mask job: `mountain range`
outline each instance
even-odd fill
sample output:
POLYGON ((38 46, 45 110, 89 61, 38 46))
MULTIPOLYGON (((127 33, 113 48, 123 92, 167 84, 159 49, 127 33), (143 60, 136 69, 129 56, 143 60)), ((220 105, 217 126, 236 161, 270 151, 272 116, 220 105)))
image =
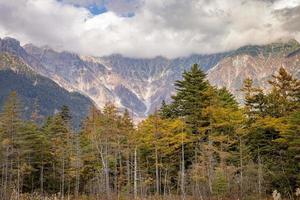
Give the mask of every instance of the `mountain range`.
POLYGON ((42 67, 34 58, 27 54, 17 41, 11 38, 7 38, 0 41, 0 106, 2 106, 8 96, 12 91, 16 91, 21 101, 21 107, 24 108, 22 113, 24 118, 30 119, 33 111, 37 111, 38 113, 37 120, 40 122, 48 116, 58 113, 63 105, 67 105, 70 109, 74 128, 79 128, 80 122, 86 114, 93 103, 89 98, 77 92, 70 92, 60 86, 52 80, 37 73, 35 69, 42 67))
MULTIPOLYGON (((0 49, 1 55, 9 56, 13 59, 22 61, 32 72, 45 79, 52 84, 57 84, 57 90, 61 90, 68 96, 76 95, 79 102, 85 106, 89 106, 93 103, 102 108, 106 103, 111 102, 115 103, 120 110, 125 109, 132 111, 136 119, 142 119, 159 108, 162 100, 169 101, 172 94, 174 94, 174 87, 173 83, 177 80, 181 79, 181 75, 184 70, 188 70, 193 63, 198 63, 208 75, 208 79, 210 83, 218 87, 227 87, 237 98, 241 103, 242 95, 239 91, 245 78, 252 78, 256 84, 268 90, 267 80, 282 66, 295 76, 300 78, 300 45, 296 40, 282 41, 262 46, 252 45, 242 47, 236 50, 222 53, 202 55, 194 55, 172 59, 162 57, 148 58, 130 58, 119 55, 114 55, 103 57, 84 56, 69 52, 64 51, 60 52, 48 47, 38 47, 32 44, 28 44, 21 46, 19 42, 12 38, 5 38, 0 41, 0 49)), ((84 115, 83 109, 80 109, 80 116, 84 115)), ((11 64, 11 73, 15 73, 11 64)), ((53 112, 53 108, 49 108, 49 112, 53 112)), ((13 85, 18 85, 16 81, 13 85)), ((70 100, 64 100, 65 103, 70 100)))

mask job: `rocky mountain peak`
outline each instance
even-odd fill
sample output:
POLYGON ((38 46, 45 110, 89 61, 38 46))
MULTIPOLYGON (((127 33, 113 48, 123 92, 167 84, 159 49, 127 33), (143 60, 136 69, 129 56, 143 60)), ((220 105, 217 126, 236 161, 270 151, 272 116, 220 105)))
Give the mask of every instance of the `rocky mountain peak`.
POLYGON ((264 45, 248 45, 240 48, 230 54, 230 56, 237 55, 247 54, 253 56, 286 56, 291 53, 299 49, 300 45, 298 41, 294 39, 289 39, 291 40, 279 40, 279 41, 264 45))
POLYGON ((277 72, 280 67, 285 67, 287 71, 288 71, 296 77, 300 78, 300 44, 295 40, 290 40, 285 42, 281 41, 261 46, 255 45, 242 47, 225 58, 209 71, 208 78, 210 82, 218 87, 227 87, 237 98, 240 102, 243 97, 241 90, 244 79, 249 78, 253 79, 254 83, 267 91, 269 89, 269 85, 267 81, 273 74, 277 72))
MULTIPOLYGON (((20 42, 14 38, 8 37, 6 37, 2 39, 2 42, 8 44, 8 46, 20 46, 20 42)), ((1 42, 1 38, 0 40, 1 42)))
POLYGON ((8 52, 15 55, 19 56, 24 55, 25 52, 24 49, 20 46, 20 42, 17 40, 13 38, 7 37, 3 39, 0 38, 0 51, 4 52, 8 52))
POLYGON ((169 101, 172 93, 174 93, 174 81, 181 79, 182 71, 190 69, 191 65, 195 63, 199 64, 208 74, 208 80, 214 85, 221 87, 225 86, 241 100, 241 96, 240 89, 244 79, 249 77, 254 79, 255 83, 259 84, 266 89, 267 85, 266 80, 281 66, 285 66, 287 70, 299 76, 299 53, 300 45, 296 40, 280 41, 265 45, 250 45, 242 47, 234 51, 207 55, 194 55, 172 59, 168 59, 163 57, 147 58, 130 58, 117 54, 103 57, 83 56, 74 53, 66 52, 59 52, 47 47, 38 47, 31 44, 26 45, 22 48, 16 40, 12 39, 5 42, 1 41, 0 51, 14 52, 19 56, 38 73, 50 78, 61 86, 70 91, 76 91, 89 97, 101 108, 108 102, 113 102, 121 109, 127 109, 132 111, 137 118, 144 118, 158 108, 163 100, 169 101))

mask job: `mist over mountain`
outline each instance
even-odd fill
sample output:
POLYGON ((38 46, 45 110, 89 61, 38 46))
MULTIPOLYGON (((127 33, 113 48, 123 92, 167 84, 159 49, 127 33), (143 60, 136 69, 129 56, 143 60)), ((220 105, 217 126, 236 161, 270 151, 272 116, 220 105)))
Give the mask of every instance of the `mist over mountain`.
POLYGON ((282 41, 261 46, 246 46, 233 51, 215 54, 201 55, 196 54, 186 57, 171 59, 160 57, 142 59, 125 57, 119 54, 103 57, 83 56, 73 53, 65 51, 59 52, 47 47, 38 47, 32 44, 27 44, 22 47, 17 40, 10 38, 6 38, 1 41, 1 52, 7 52, 24 61, 29 68, 36 73, 44 77, 50 78, 60 86, 70 92, 78 92, 89 98, 100 108, 109 102, 115 103, 120 110, 128 109, 133 113, 136 119, 140 119, 144 118, 159 108, 163 100, 170 101, 170 97, 174 92, 174 82, 181 79, 181 75, 184 70, 187 70, 195 63, 199 64, 208 75, 208 80, 214 85, 218 87, 226 87, 236 96, 239 101, 243 98, 240 90, 242 83, 245 78, 252 78, 255 84, 267 89, 267 80, 282 66, 297 77, 300 76, 299 72, 300 46, 296 40, 282 41))
POLYGON ((300 200, 300 0, 75 0, 0 0, 0 200, 35 200, 40 199, 59 200, 112 200, 116 199, 131 200, 199 200, 271 200, 300 200))
POLYGON ((173 59, 169 59, 162 57, 156 57, 152 59, 140 59, 124 57, 121 55, 113 55, 105 57, 94 57, 82 56, 67 52, 57 52, 48 48, 39 48, 33 45, 24 45, 26 52, 37 60, 44 66, 41 70, 37 69, 39 73, 51 78, 59 84, 70 91, 78 91, 90 97, 99 107, 103 107, 108 102, 112 102, 122 109, 127 109, 133 112, 137 118, 141 118, 145 117, 159 108, 162 100, 169 100, 171 94, 174 90, 173 83, 177 80, 181 79, 181 75, 184 70, 188 70, 192 64, 199 63, 205 71, 216 65, 219 61, 225 57, 228 53, 224 53, 208 55, 194 55, 187 57, 173 59))

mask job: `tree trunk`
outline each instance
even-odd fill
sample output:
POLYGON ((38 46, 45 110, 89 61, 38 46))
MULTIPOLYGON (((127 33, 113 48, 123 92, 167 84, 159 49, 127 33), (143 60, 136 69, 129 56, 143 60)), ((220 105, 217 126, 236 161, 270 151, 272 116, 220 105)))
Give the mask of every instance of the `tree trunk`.
POLYGON ((18 155, 17 162, 17 200, 21 199, 20 198, 20 160, 18 155))
POLYGON ((242 200, 243 198, 243 153, 242 149, 243 151, 242 147, 243 149, 242 143, 242 139, 243 138, 239 137, 239 141, 240 145, 239 144, 240 148, 240 199, 242 200))
POLYGON ((8 179, 8 165, 9 159, 8 157, 9 153, 8 155, 9 151, 9 150, 8 146, 6 150, 6 154, 5 158, 6 156, 5 167, 5 179, 4 184, 3 195, 5 200, 7 199, 7 195, 8 179))
POLYGON ((75 185, 75 198, 78 198, 79 192, 79 185, 80 181, 79 168, 80 167, 79 164, 80 155, 80 151, 79 147, 80 149, 79 140, 79 135, 74 136, 76 137, 76 142, 75 140, 76 144, 76 170, 75 185))
POLYGON ((183 139, 182 137, 181 152, 181 199, 185 200, 183 199, 185 199, 185 157, 184 146, 183 139))
POLYGON ((259 200, 261 200, 262 196, 262 171, 261 160, 260 153, 258 150, 258 186, 259 200))
POLYGON ((65 180, 65 159, 63 154, 62 165, 62 175, 61 190, 61 199, 64 200, 64 190, 65 184, 64 186, 65 182, 64 184, 65 180))
POLYGON ((43 198, 44 196, 44 185, 43 187, 44 183, 44 167, 43 160, 41 164, 40 179, 40 191, 43 198))
POLYGON ((156 193, 158 196, 160 192, 159 189, 159 175, 158 160, 158 154, 157 147, 155 147, 155 165, 156 179, 156 193))
POLYGON ((105 161, 105 167, 104 165, 105 169, 104 168, 105 172, 105 179, 106 183, 105 181, 106 188, 107 198, 110 199, 110 179, 109 175, 108 156, 108 145, 106 140, 105 149, 105 158, 104 163, 105 161))
POLYGON ((212 141, 209 140, 208 142, 209 146, 208 144, 209 148, 208 149, 208 171, 207 169, 208 173, 208 182, 210 194, 214 193, 213 192, 212 183, 212 151, 211 153, 212 149, 212 141))
POLYGON ((127 194, 128 196, 131 192, 131 175, 130 162, 130 158, 131 158, 129 150, 128 151, 128 157, 126 163, 127 167, 126 165, 127 169, 127 190, 128 190, 127 194))
POLYGON ((134 199, 137 199, 137 147, 135 147, 134 154, 134 199))

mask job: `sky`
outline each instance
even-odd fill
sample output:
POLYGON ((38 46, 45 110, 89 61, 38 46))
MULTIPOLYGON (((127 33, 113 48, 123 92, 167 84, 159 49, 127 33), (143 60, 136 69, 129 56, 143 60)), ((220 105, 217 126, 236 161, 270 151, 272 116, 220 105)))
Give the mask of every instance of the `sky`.
POLYGON ((40 46, 46 45, 60 51, 70 51, 84 55, 103 56, 114 54, 121 54, 125 56, 147 58, 158 56, 171 58, 187 56, 193 54, 207 54, 221 52, 235 49, 245 45, 254 44, 266 44, 272 42, 294 38, 300 41, 300 0, 0 0, 0 37, 13 37, 20 40, 22 44, 31 43, 40 46))

